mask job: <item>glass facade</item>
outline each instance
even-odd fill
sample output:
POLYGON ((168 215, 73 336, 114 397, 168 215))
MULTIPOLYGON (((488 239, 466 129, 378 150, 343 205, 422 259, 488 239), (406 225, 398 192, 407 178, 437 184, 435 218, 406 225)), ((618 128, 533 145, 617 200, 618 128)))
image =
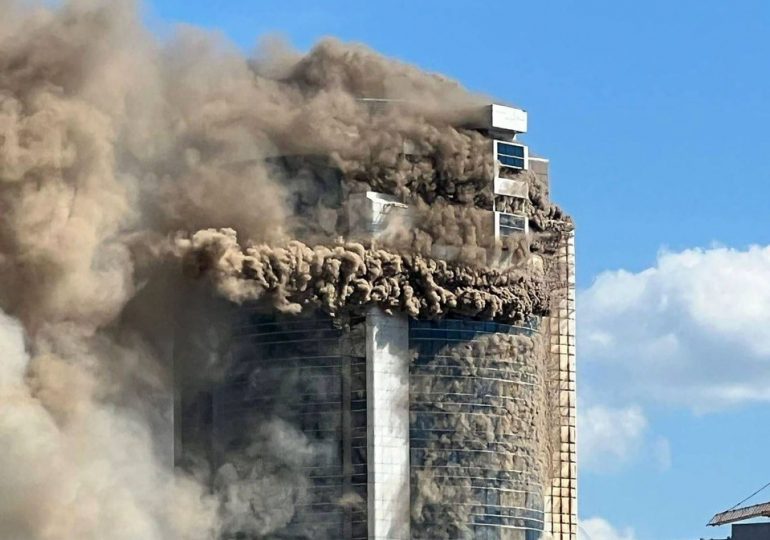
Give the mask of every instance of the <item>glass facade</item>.
MULTIPOLYGON (((341 326, 323 314, 310 317, 268 316, 242 309, 230 350, 232 364, 223 381, 210 390, 205 425, 213 487, 224 496, 226 539, 294 539, 337 538, 347 540, 366 540, 369 530, 369 501, 368 435, 367 397, 367 332, 363 317, 341 326)), ((545 525, 544 498, 550 455, 547 441, 546 360, 538 324, 525 327, 494 322, 451 319, 436 321, 410 319, 400 335, 408 338, 408 409, 408 466, 411 539, 540 540, 545 525)))
POLYGON ((438 321, 410 321, 409 340, 414 357, 410 371, 410 458, 412 502, 412 539, 434 538, 533 540, 540 538, 544 527, 544 500, 546 427, 545 408, 545 362, 539 335, 534 329, 490 322, 451 319, 438 321))
POLYGON ((229 467, 244 476, 243 462, 258 468, 252 476, 262 481, 273 478, 276 485, 263 487, 273 499, 249 501, 254 515, 271 515, 273 505, 283 508, 283 522, 275 518, 261 530, 252 524, 240 531, 235 523, 229 530, 231 538, 337 538, 365 540, 367 536, 366 496, 367 486, 366 435, 366 370, 363 334, 335 327, 329 317, 321 316, 278 319, 245 312, 232 349, 233 365, 224 383, 214 391, 212 402, 212 437, 215 463, 219 468, 229 467))

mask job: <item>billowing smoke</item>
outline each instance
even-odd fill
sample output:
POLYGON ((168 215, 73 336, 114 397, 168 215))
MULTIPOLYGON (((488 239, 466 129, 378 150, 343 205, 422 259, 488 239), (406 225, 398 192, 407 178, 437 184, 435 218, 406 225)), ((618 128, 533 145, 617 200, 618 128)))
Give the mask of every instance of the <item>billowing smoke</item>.
MULTIPOLYGON (((400 238, 384 248, 339 240, 340 202, 349 194, 372 188, 414 203, 488 208, 490 164, 485 137, 460 127, 468 110, 485 101, 452 81, 382 57, 364 47, 325 39, 305 55, 270 40, 250 59, 228 44, 197 29, 183 28, 167 43, 160 43, 142 27, 133 1, 73 0, 54 5, 0 0, 0 310, 0 332, 0 537, 11 539, 211 539, 240 528, 259 538, 288 522, 286 497, 299 497, 307 479, 297 472, 319 447, 277 419, 268 417, 254 425, 247 451, 214 472, 192 459, 185 472, 174 469, 169 440, 174 390, 173 355, 175 305, 194 296, 203 307, 190 342, 201 344, 175 368, 178 385, 221 373, 228 357, 214 328, 220 303, 192 277, 210 276, 213 289, 230 301, 265 301, 289 312, 320 308, 336 316, 370 304, 432 318, 453 314, 522 322, 549 311, 547 279, 521 269, 483 269, 459 260, 451 263, 430 258, 430 243, 458 235, 442 219, 425 217, 423 238, 400 238), (316 177, 280 164, 280 156, 322 156, 339 176, 336 196, 316 177)), ((564 216, 535 188, 525 209, 546 237, 564 216)), ((485 245, 470 228, 461 234, 463 244, 485 245)), ((527 258, 532 246, 525 245, 517 259, 527 258)))
MULTIPOLYGON (((155 454, 152 424, 143 412, 134 407, 109 404, 110 385, 123 383, 103 379, 94 364, 103 360, 75 339, 72 344, 77 350, 39 352, 31 359, 25 350, 21 327, 3 315, 0 321, 0 344, 3 356, 0 365, 0 441, 4 450, 0 459, 0 534, 7 539, 103 538, 107 530, 110 537, 128 540, 139 538, 162 539, 173 537, 196 539, 210 539, 215 530, 217 506, 193 479, 174 474, 155 454)), ((123 354, 122 362, 142 353, 113 350, 113 354, 123 354)))
POLYGON ((224 296, 236 302, 268 300, 280 311, 299 314, 303 309, 320 308, 334 316, 358 308, 359 314, 367 307, 375 305, 387 310, 405 312, 413 317, 440 318, 451 314, 527 324, 533 317, 547 315, 549 297, 544 280, 525 273, 464 265, 426 258, 417 254, 398 254, 385 250, 369 249, 358 243, 310 247, 298 241, 292 241, 284 247, 258 245, 241 248, 232 229, 199 231, 190 239, 180 239, 178 243, 191 273, 211 273, 217 288, 224 296))
POLYGON ((222 494, 223 533, 228 534, 245 534, 260 537, 284 527, 295 517, 297 501, 303 500, 310 483, 303 470, 324 452, 324 448, 314 448, 304 435, 294 427, 277 418, 263 418, 256 422, 245 448, 239 448, 226 457, 227 461, 216 473, 215 485, 222 494))

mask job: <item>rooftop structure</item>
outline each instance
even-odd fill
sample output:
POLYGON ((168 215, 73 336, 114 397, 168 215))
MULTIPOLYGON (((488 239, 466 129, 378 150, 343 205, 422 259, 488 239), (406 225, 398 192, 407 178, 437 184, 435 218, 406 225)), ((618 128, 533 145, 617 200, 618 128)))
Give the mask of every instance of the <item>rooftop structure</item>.
POLYGON ((467 127, 480 130, 492 136, 498 135, 502 138, 509 138, 513 139, 518 134, 522 134, 527 132, 528 124, 528 113, 524 110, 499 104, 490 104, 475 111, 470 121, 465 124, 467 127))

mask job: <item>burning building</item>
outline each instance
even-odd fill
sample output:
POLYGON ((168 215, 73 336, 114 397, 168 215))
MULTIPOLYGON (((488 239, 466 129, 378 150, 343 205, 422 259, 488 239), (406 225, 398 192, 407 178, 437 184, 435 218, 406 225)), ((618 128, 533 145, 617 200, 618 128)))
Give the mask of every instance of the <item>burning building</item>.
MULTIPOLYGON (((337 244, 311 247, 296 241, 282 248, 240 248, 233 230, 205 231, 183 242, 192 275, 212 274, 218 287, 241 306, 232 313, 233 331, 226 341, 231 365, 218 383, 177 400, 177 460, 192 446, 212 466, 214 485, 228 486, 226 534, 234 538, 447 539, 576 539, 574 244, 571 222, 548 204, 548 160, 533 156, 518 136, 527 131, 527 112, 495 103, 465 117, 461 128, 483 137, 478 145, 485 178, 450 191, 432 177, 438 195, 421 193, 427 181, 409 176, 435 157, 419 151, 419 140, 404 140, 392 160, 401 177, 394 182, 381 172, 347 172, 323 156, 280 156, 269 160, 276 173, 303 185, 297 192, 296 213, 313 212, 306 235, 338 234, 337 244), (291 425, 290 451, 274 440, 284 436, 291 425)), ((362 99, 375 116, 399 103, 362 99)))
POLYGON ((0 23, 0 311, 0 407, 0 538, 102 540, 106 529, 114 540, 327 539, 575 538, 574 246, 572 221, 549 199, 548 161, 534 155, 520 137, 527 129, 527 113, 470 92, 454 81, 384 57, 363 46, 326 38, 304 53, 270 40, 249 59, 221 38, 187 27, 160 41, 145 27, 132 0, 55 2, 3 2, 0 23))

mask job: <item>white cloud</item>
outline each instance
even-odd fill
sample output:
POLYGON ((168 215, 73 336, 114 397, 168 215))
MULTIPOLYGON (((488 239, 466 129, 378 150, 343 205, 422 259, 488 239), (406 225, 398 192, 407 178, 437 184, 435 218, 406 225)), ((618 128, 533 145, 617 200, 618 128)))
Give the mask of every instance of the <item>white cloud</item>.
POLYGON ((591 470, 602 471, 614 470, 635 458, 644 440, 648 427, 648 422, 642 410, 635 406, 617 409, 599 405, 578 408, 578 436, 580 466, 591 470))
POLYGON ((605 400, 618 398, 683 404, 701 412, 752 401, 770 401, 770 247, 755 246, 743 251, 721 247, 660 254, 655 267, 636 273, 621 270, 602 273, 590 288, 580 294, 578 305, 578 344, 581 361, 591 373, 589 388, 594 392, 600 387, 605 400))
POLYGON ((585 520, 580 520, 579 525, 579 529, 578 540, 636 540, 635 534, 632 528, 628 527, 622 530, 617 529, 606 520, 598 517, 593 517, 585 520))
POLYGON ((670 469, 672 460, 670 444, 667 438, 655 434, 642 408, 636 405, 621 407, 613 407, 601 404, 587 404, 582 399, 578 408, 578 452, 579 466, 585 471, 602 474, 619 472, 623 468, 630 465, 644 465, 653 467, 661 473, 670 469))

